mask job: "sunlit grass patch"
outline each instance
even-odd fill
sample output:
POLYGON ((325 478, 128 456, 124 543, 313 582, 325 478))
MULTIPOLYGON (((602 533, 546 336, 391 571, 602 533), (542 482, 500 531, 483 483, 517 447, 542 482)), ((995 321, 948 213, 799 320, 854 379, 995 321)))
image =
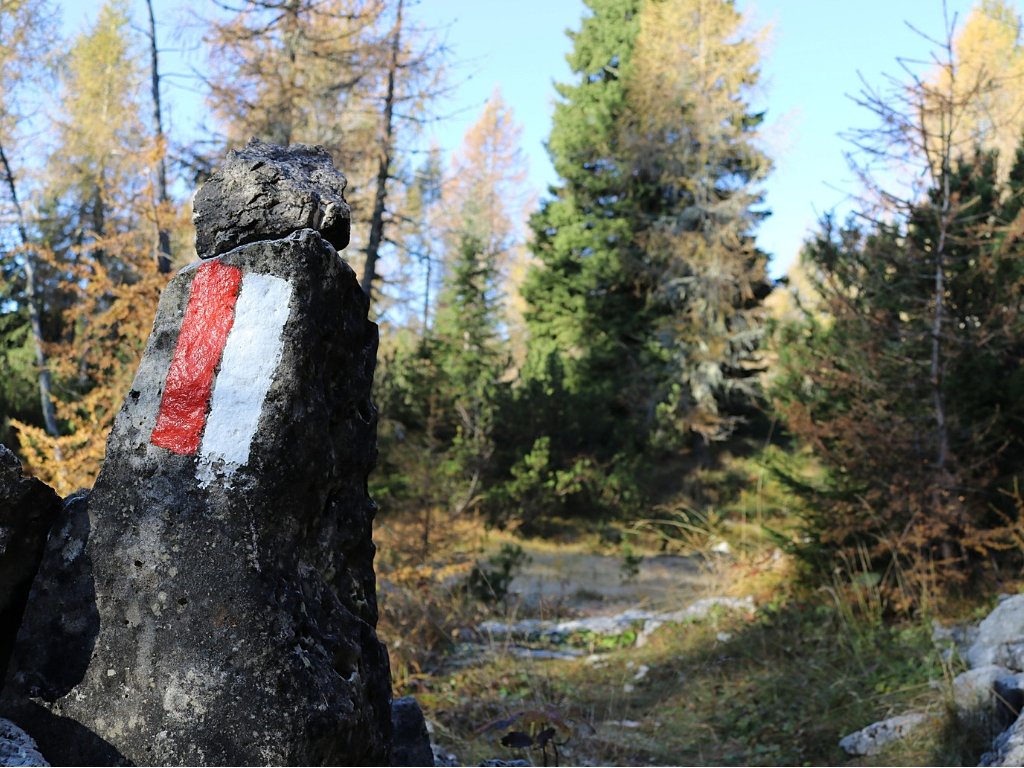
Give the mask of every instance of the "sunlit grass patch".
MULTIPOLYGON (((525 710, 552 712, 574 725, 573 737, 564 749, 565 764, 674 765, 680 764, 761 765, 843 764, 852 762, 837 746, 841 736, 880 719, 909 710, 933 712, 941 725, 945 716, 943 694, 928 683, 943 676, 927 627, 875 628, 875 652, 868 654, 844 632, 844 622, 832 606, 789 604, 753 616, 721 612, 699 622, 662 627, 643 648, 623 648, 578 661, 542 662, 500 655, 483 664, 425 682, 418 696, 464 762, 517 754, 486 734, 475 734, 487 724, 525 710)), ((944 750, 942 728, 938 724, 885 752, 883 758, 905 764, 933 765, 944 750)))

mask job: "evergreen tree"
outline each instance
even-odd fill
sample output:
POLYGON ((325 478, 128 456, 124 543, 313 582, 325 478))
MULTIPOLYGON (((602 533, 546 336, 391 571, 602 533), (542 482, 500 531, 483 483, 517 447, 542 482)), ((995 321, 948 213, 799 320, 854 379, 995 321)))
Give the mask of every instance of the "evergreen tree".
MULTIPOLYGON (((766 256, 754 247, 751 234, 758 220, 756 187, 769 165, 753 141, 761 117, 747 106, 757 76, 757 44, 742 35, 740 15, 729 0, 592 0, 568 59, 577 80, 560 86, 548 150, 561 180, 532 221, 536 264, 522 288, 528 303, 529 353, 521 387, 522 411, 540 413, 544 407, 526 397, 556 398, 563 404, 557 417, 558 431, 540 424, 533 437, 545 436, 551 472, 556 475, 584 462, 608 472, 655 446, 673 448, 689 444, 706 460, 708 444, 732 434, 756 396, 755 376, 759 372, 760 302, 770 289, 765 273, 766 256)), ((528 439, 521 448, 529 456, 537 444, 528 439)))
MULTIPOLYGON (((644 295, 636 289, 642 253, 637 240, 638 212, 631 195, 632 170, 620 144, 620 123, 628 111, 627 84, 639 23, 640 0, 591 0, 579 31, 570 33, 574 48, 567 58, 577 78, 575 83, 555 85, 561 100, 556 103, 548 149, 561 183, 530 222, 534 237, 531 248, 538 263, 527 275, 522 290, 527 303, 526 319, 530 339, 522 392, 555 398, 566 406, 557 423, 532 425, 532 437, 550 436, 557 465, 567 465, 580 453, 592 451, 605 460, 637 438, 636 424, 643 421, 643 390, 649 371, 651 319, 644 295)), ((534 402, 521 407, 527 414, 540 412, 534 402)), ((532 441, 527 433, 525 449, 529 452, 532 441)))
POLYGON ((1011 491, 1024 453, 1021 356, 1024 351, 1024 272, 1020 265, 1020 233, 1013 223, 1024 198, 1024 156, 1019 151, 1008 183, 999 185, 997 154, 987 151, 953 166, 946 181, 910 210, 906 220, 836 228, 829 219, 803 256, 807 269, 815 276, 824 311, 784 330, 779 373, 772 391, 789 428, 813 449, 828 472, 822 480, 802 486, 813 499, 808 555, 820 569, 831 570, 837 557, 853 560, 866 551, 886 593, 903 608, 963 584, 991 561, 984 555, 1008 545, 1017 515, 1011 491), (935 300, 934 261, 940 234, 945 238, 940 393, 944 421, 936 424, 933 368, 935 300), (957 203, 949 213, 943 202, 946 192, 957 203))
MULTIPOLYGON (((415 334, 412 322, 387 356, 377 388, 382 417, 382 433, 396 459, 385 470, 382 486, 399 505, 412 500, 422 516, 424 548, 437 512, 452 516, 480 508, 493 480, 498 408, 509 363, 501 269, 520 245, 518 209, 524 175, 518 128, 510 110, 495 93, 451 160, 453 170, 445 175, 436 155, 429 156, 418 175, 420 183, 409 207, 439 225, 433 237, 415 222, 410 222, 405 242, 443 276, 432 313, 425 301, 422 328, 415 334)), ((430 272, 426 273, 426 291, 433 290, 430 272)))

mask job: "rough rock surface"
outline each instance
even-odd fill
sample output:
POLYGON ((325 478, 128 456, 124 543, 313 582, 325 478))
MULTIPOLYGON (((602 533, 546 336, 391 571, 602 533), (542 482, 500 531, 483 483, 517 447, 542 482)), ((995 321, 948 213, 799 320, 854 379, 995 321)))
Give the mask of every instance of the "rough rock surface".
POLYGON ((1001 733, 994 742, 992 750, 981 757, 979 766, 1024 766, 1024 718, 1019 718, 1011 727, 1001 733))
POLYGON ((1024 595, 1016 595, 1002 600, 990 614, 981 622, 977 636, 966 653, 966 659, 972 668, 995 664, 1017 671, 1024 671, 1024 595))
POLYGON ((196 250, 201 258, 209 258, 226 252, 237 246, 259 240, 280 238, 304 228, 315 229, 339 251, 350 242, 350 209, 343 196, 347 181, 334 167, 329 153, 321 147, 295 145, 285 148, 253 139, 246 147, 229 153, 224 163, 197 192, 193 204, 193 215, 197 233, 196 250))
POLYGON ((376 413, 369 399, 378 336, 354 273, 317 231, 305 229, 272 241, 273 233, 178 273, 163 293, 146 353, 109 437, 104 465, 93 491, 69 504, 37 577, 15 648, 0 709, 35 738, 43 754, 56 764, 344 764, 388 764, 391 725, 390 680, 386 651, 375 636, 377 613, 371 529, 375 508, 365 483, 375 458, 376 413), (93 608, 63 616, 71 597, 93 608))
POLYGON ((998 702, 996 694, 997 685, 1003 680, 1012 680, 1014 674, 1009 670, 998 665, 991 664, 968 670, 956 676, 952 683, 954 703, 962 714, 978 714, 988 716, 996 712, 998 702))
POLYGON ((53 490, 38 480, 23 476, 21 463, 10 450, 0 443, 0 681, 2 681, 14 643, 31 585, 42 558, 48 532, 60 509, 61 500, 53 490))
POLYGON ((929 720, 929 716, 923 713, 908 713, 875 723, 846 736, 840 740, 839 745, 847 754, 869 756, 877 754, 888 744, 902 739, 909 735, 915 729, 929 720))
POLYGON ((7 719, 0 718, 0 767, 7 768, 50 765, 40 753, 34 740, 19 727, 7 719))
POLYGON ((434 755, 424 716, 415 698, 407 696, 392 701, 392 719, 393 735, 391 759, 391 766, 434 766, 434 755))

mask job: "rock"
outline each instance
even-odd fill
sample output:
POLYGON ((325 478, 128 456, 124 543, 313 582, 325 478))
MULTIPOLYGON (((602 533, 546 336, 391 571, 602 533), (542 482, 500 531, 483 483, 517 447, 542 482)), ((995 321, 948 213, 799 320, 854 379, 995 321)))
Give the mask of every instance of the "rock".
POLYGON ((81 491, 68 497, 64 502, 47 541, 36 581, 32 590, 32 599, 18 637, 18 644, 22 654, 31 653, 31 665, 22 664, 22 685, 51 700, 55 700, 67 694, 81 678, 89 663, 99 629, 99 621, 93 577, 91 555, 87 548, 91 525, 88 510, 89 492, 81 491))
POLYGON ((933 620, 932 642, 940 652, 944 662, 952 663, 954 653, 964 658, 967 649, 976 641, 979 631, 977 625, 971 624, 956 624, 948 626, 943 625, 937 621, 933 620))
POLYGON ((656 612, 634 609, 608 616, 594 616, 557 622, 548 620, 526 619, 511 623, 489 620, 476 625, 477 632, 493 641, 518 640, 562 642, 573 634, 592 634, 604 636, 616 636, 631 631, 638 630, 637 644, 641 646, 656 629, 667 623, 679 623, 704 619, 714 610, 754 611, 755 605, 752 598, 711 597, 701 599, 680 610, 668 612, 656 612))
POLYGON ((434 754, 423 713, 415 699, 411 695, 393 700, 391 713, 393 734, 391 757, 391 766, 434 766, 434 754))
POLYGON ((456 755, 448 752, 436 745, 432 745, 434 765, 445 768, 458 768, 461 764, 456 755))
POLYGON ((49 530, 60 509, 61 500, 53 490, 38 480, 24 476, 20 462, 10 450, 0 443, 0 682, 3 679, 34 576, 42 559, 44 547, 49 530))
POLYGON ((376 413, 369 399, 378 336, 356 276, 331 245, 310 228, 273 241, 276 230, 237 235, 255 241, 179 272, 163 293, 148 346, 107 443, 105 462, 92 492, 70 506, 36 579, 15 648, 0 709, 32 734, 44 754, 56 764, 264 765, 269 764, 388 764, 391 725, 390 680, 386 651, 376 637, 377 610, 371 529, 375 508, 365 484, 375 458, 376 413), (52 639, 46 634, 66 603, 62 579, 72 578, 78 593, 94 592, 95 621, 83 614, 52 639), (52 663, 64 653, 69 662, 60 670, 52 663), (77 637, 78 647, 69 649, 68 632, 77 637))
POLYGON ((905 738, 917 728, 931 719, 926 713, 908 713, 871 724, 865 728, 844 737, 840 740, 839 745, 847 754, 869 756, 878 754, 886 745, 905 738))
POLYGON ((983 754, 979 762, 979 766, 1019 766, 1024 765, 1024 718, 1018 718, 1011 726, 1000 734, 994 741, 992 751, 983 754))
POLYGON ((1015 672, 1024 672, 1024 595, 1015 595, 1002 600, 996 607, 980 624, 977 636, 964 656, 972 668, 995 664, 1005 667, 1015 672))
POLYGON ((1001 679, 1014 677, 1012 672, 998 665, 986 665, 962 673, 953 679, 953 698, 957 709, 961 714, 990 716, 996 712, 997 699, 995 693, 996 686, 1001 679))
POLYGON ((350 209, 343 196, 348 180, 333 166, 330 154, 321 147, 296 145, 286 148, 253 139, 246 147, 229 153, 224 163, 196 193, 193 205, 197 252, 202 259, 222 254, 240 245, 257 241, 281 238, 304 228, 315 229, 339 251, 350 242, 350 209))
POLYGON ((39 752, 35 741, 24 731, 11 721, 0 717, 0 767, 6 768, 50 765, 39 752))
POLYGON ((993 686, 993 691, 995 699, 997 724, 1001 727, 1005 727, 1014 722, 1024 709, 1024 672, 997 678, 993 686))

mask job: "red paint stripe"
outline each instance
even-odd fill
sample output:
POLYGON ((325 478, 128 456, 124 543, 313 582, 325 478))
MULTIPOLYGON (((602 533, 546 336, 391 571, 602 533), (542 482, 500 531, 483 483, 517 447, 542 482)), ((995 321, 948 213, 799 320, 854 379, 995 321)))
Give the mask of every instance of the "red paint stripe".
POLYGON ((194 454, 198 448, 206 417, 215 371, 234 319, 234 309, 242 274, 239 268, 221 264, 219 260, 210 260, 198 267, 191 288, 191 293, 166 381, 156 425, 151 435, 151 443, 179 454, 194 454))

